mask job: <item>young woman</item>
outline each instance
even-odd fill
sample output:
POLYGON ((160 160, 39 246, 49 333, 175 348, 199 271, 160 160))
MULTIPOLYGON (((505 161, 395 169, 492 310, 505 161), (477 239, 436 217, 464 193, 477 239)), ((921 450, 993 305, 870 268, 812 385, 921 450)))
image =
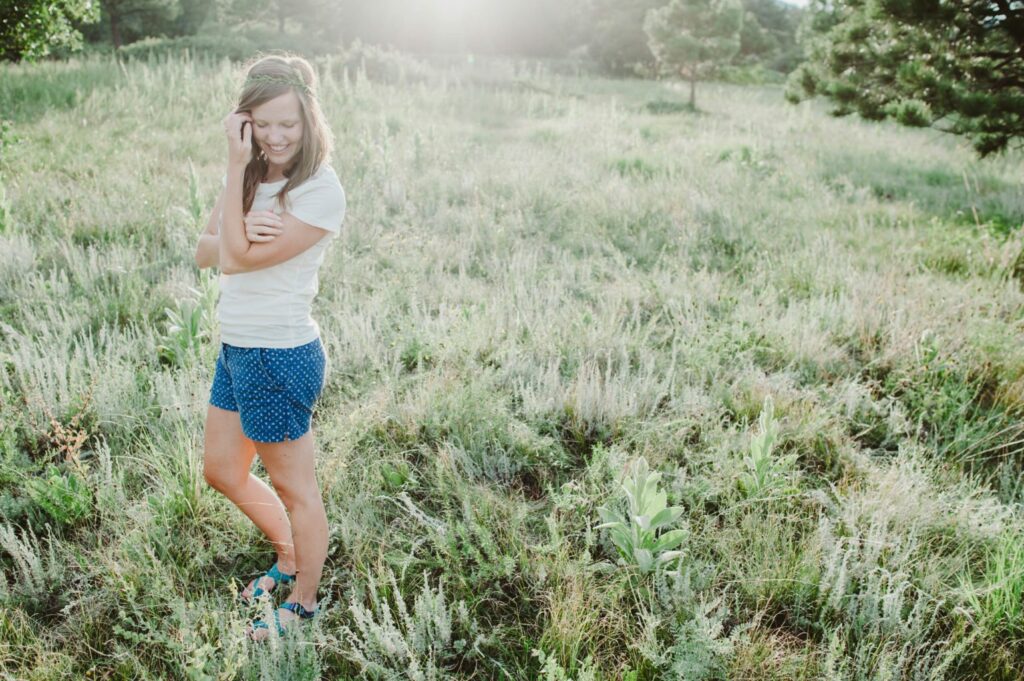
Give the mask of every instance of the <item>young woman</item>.
POLYGON ((223 190, 197 246, 196 261, 200 268, 217 266, 221 272, 217 312, 222 341, 213 379, 205 427, 204 475, 208 483, 238 506, 267 536, 276 548, 277 562, 239 595, 246 603, 271 591, 279 584, 295 583, 286 601, 275 613, 273 629, 263 620, 253 620, 247 632, 254 641, 285 632, 289 622, 313 617, 328 543, 327 518, 314 470, 315 450, 311 421, 312 410, 324 384, 327 363, 318 325, 309 313, 318 288, 318 270, 330 242, 339 234, 345 212, 345 194, 329 161, 333 140, 318 103, 316 74, 308 62, 297 56, 266 56, 249 66, 236 109, 223 119, 229 154, 223 190), (257 451, 273 484, 273 489, 249 471, 257 451))

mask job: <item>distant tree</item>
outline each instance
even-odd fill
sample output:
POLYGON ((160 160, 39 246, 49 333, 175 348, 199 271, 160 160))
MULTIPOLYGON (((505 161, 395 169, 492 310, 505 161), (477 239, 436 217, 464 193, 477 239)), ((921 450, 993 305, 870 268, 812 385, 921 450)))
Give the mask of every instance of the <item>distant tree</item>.
POLYGON ((690 108, 695 107, 695 95, 696 81, 708 77, 716 67, 730 60, 739 51, 744 12, 739 0, 672 0, 667 6, 648 11, 644 24, 644 30, 648 36, 650 49, 656 58, 659 68, 663 73, 679 75, 690 82, 690 108))
POLYGON ((353 17, 354 0, 221 0, 218 13, 218 20, 225 23, 235 24, 239 23, 268 24, 275 25, 279 34, 286 33, 289 25, 297 26, 301 30, 320 37, 337 35, 353 17))
POLYGON ((5 0, 0 6, 0 59, 7 61, 17 61, 45 56, 55 47, 68 47, 73 49, 80 48, 82 37, 73 22, 90 22, 98 19, 98 6, 89 0, 65 0, 61 1, 45 0, 5 0))
POLYGON ((644 20, 648 11, 663 4, 665 0, 589 0, 583 11, 588 26, 587 53, 608 72, 623 75, 652 70, 655 64, 654 56, 649 48, 648 39, 644 29, 644 20))
POLYGON ((330 24, 332 5, 338 4, 325 0, 272 0, 271 4, 275 9, 278 28, 279 33, 285 33, 286 27, 286 22, 289 18, 300 24, 305 28, 314 30, 321 29, 330 24))
POLYGON ((206 0, 99 0, 100 12, 99 22, 93 25, 80 27, 89 42, 109 42, 117 48, 147 37, 173 37, 195 35, 208 20, 213 18, 219 3, 206 0))
POLYGON ((175 34, 180 35, 194 35, 207 20, 213 7, 213 3, 206 0, 178 0, 179 8, 179 13, 175 23, 175 34))
POLYGON ((143 38, 154 36, 169 36, 178 35, 177 27, 181 14, 181 7, 178 0, 100 0, 101 14, 101 24, 97 27, 105 32, 111 43, 116 48, 143 38))
POLYGON ((734 60, 740 64, 761 63, 767 68, 785 73, 789 73, 797 67, 803 58, 802 49, 797 41, 797 33, 800 26, 803 10, 780 0, 743 0, 745 14, 740 39, 740 49, 734 60))
POLYGON ((981 156, 1000 152, 1024 138, 1024 4, 1019 0, 867 0, 812 0, 812 12, 802 30, 809 60, 792 74, 786 98, 794 102, 809 96, 822 95, 835 102, 834 116, 856 112, 868 120, 894 119, 908 126, 930 126, 967 137, 981 156))

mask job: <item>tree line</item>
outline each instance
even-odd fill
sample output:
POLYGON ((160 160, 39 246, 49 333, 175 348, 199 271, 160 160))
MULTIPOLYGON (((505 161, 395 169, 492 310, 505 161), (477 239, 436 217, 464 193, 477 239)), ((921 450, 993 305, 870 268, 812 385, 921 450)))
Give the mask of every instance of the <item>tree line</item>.
POLYGON ((478 0, 463 5, 458 21, 432 23, 430 2, 376 0, 371 13, 357 0, 9 0, 0 6, 0 59, 12 61, 42 57, 56 49, 73 50, 86 43, 111 45, 115 49, 144 38, 191 36, 205 30, 229 32, 260 25, 336 48, 356 40, 416 52, 500 53, 544 57, 576 56, 592 60, 610 75, 675 76, 690 83, 690 107, 695 106, 696 83, 730 68, 755 67, 788 76, 786 95, 791 102, 820 95, 833 102, 833 115, 858 114, 871 121, 890 118, 908 126, 929 126, 967 137, 981 156, 1002 152, 1024 140, 1024 0, 813 0, 805 11, 776 0, 478 0))
MULTIPOLYGON (((362 0, 43 0, 14 1, 0 11, 0 35, 3 39, 3 60, 43 57, 56 46, 79 47, 84 43, 109 44, 115 49, 147 37, 176 37, 193 35, 201 31, 259 26, 283 33, 298 33, 322 45, 346 45, 355 40, 415 52, 462 52, 511 54, 541 57, 579 56, 591 58, 613 75, 653 75, 658 65, 643 24, 647 13, 665 4, 667 0, 479 0, 464 4, 458 21, 446 26, 432 16, 443 1, 376 0, 370 12, 362 0)), ((802 10, 779 0, 740 0, 745 19, 733 63, 739 65, 761 64, 778 73, 790 73, 802 59, 796 36, 802 10)))

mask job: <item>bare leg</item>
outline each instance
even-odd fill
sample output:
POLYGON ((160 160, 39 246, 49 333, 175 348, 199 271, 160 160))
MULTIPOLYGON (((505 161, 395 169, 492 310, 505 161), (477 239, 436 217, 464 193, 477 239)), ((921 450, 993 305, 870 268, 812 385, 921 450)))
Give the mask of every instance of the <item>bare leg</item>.
MULTIPOLYGON (((259 453, 276 491, 290 514, 297 569, 296 581, 287 602, 298 602, 306 609, 312 611, 317 606, 317 594, 327 553, 328 543, 327 517, 315 472, 315 448, 313 430, 308 430, 301 438, 275 443, 258 443, 259 453)), ((281 625, 296 615, 287 610, 279 610, 281 625)))
MULTIPOLYGON (((256 452, 255 444, 242 433, 239 414, 209 404, 205 431, 204 476, 209 484, 227 497, 261 529, 275 547, 280 570, 288 574, 294 573, 296 565, 291 526, 284 505, 276 493, 266 483, 250 472, 251 464, 256 452)), ((268 579, 261 586, 266 588, 272 584, 272 580, 268 579)))

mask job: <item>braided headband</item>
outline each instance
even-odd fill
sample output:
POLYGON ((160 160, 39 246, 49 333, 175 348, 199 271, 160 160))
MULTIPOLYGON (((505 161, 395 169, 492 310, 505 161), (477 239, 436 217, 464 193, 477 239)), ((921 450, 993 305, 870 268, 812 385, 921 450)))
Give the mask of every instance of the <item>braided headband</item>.
POLYGON ((280 76, 265 74, 256 74, 248 77, 245 82, 244 87, 248 87, 255 84, 265 84, 288 85, 300 90, 308 96, 313 94, 308 85, 297 76, 280 76))

